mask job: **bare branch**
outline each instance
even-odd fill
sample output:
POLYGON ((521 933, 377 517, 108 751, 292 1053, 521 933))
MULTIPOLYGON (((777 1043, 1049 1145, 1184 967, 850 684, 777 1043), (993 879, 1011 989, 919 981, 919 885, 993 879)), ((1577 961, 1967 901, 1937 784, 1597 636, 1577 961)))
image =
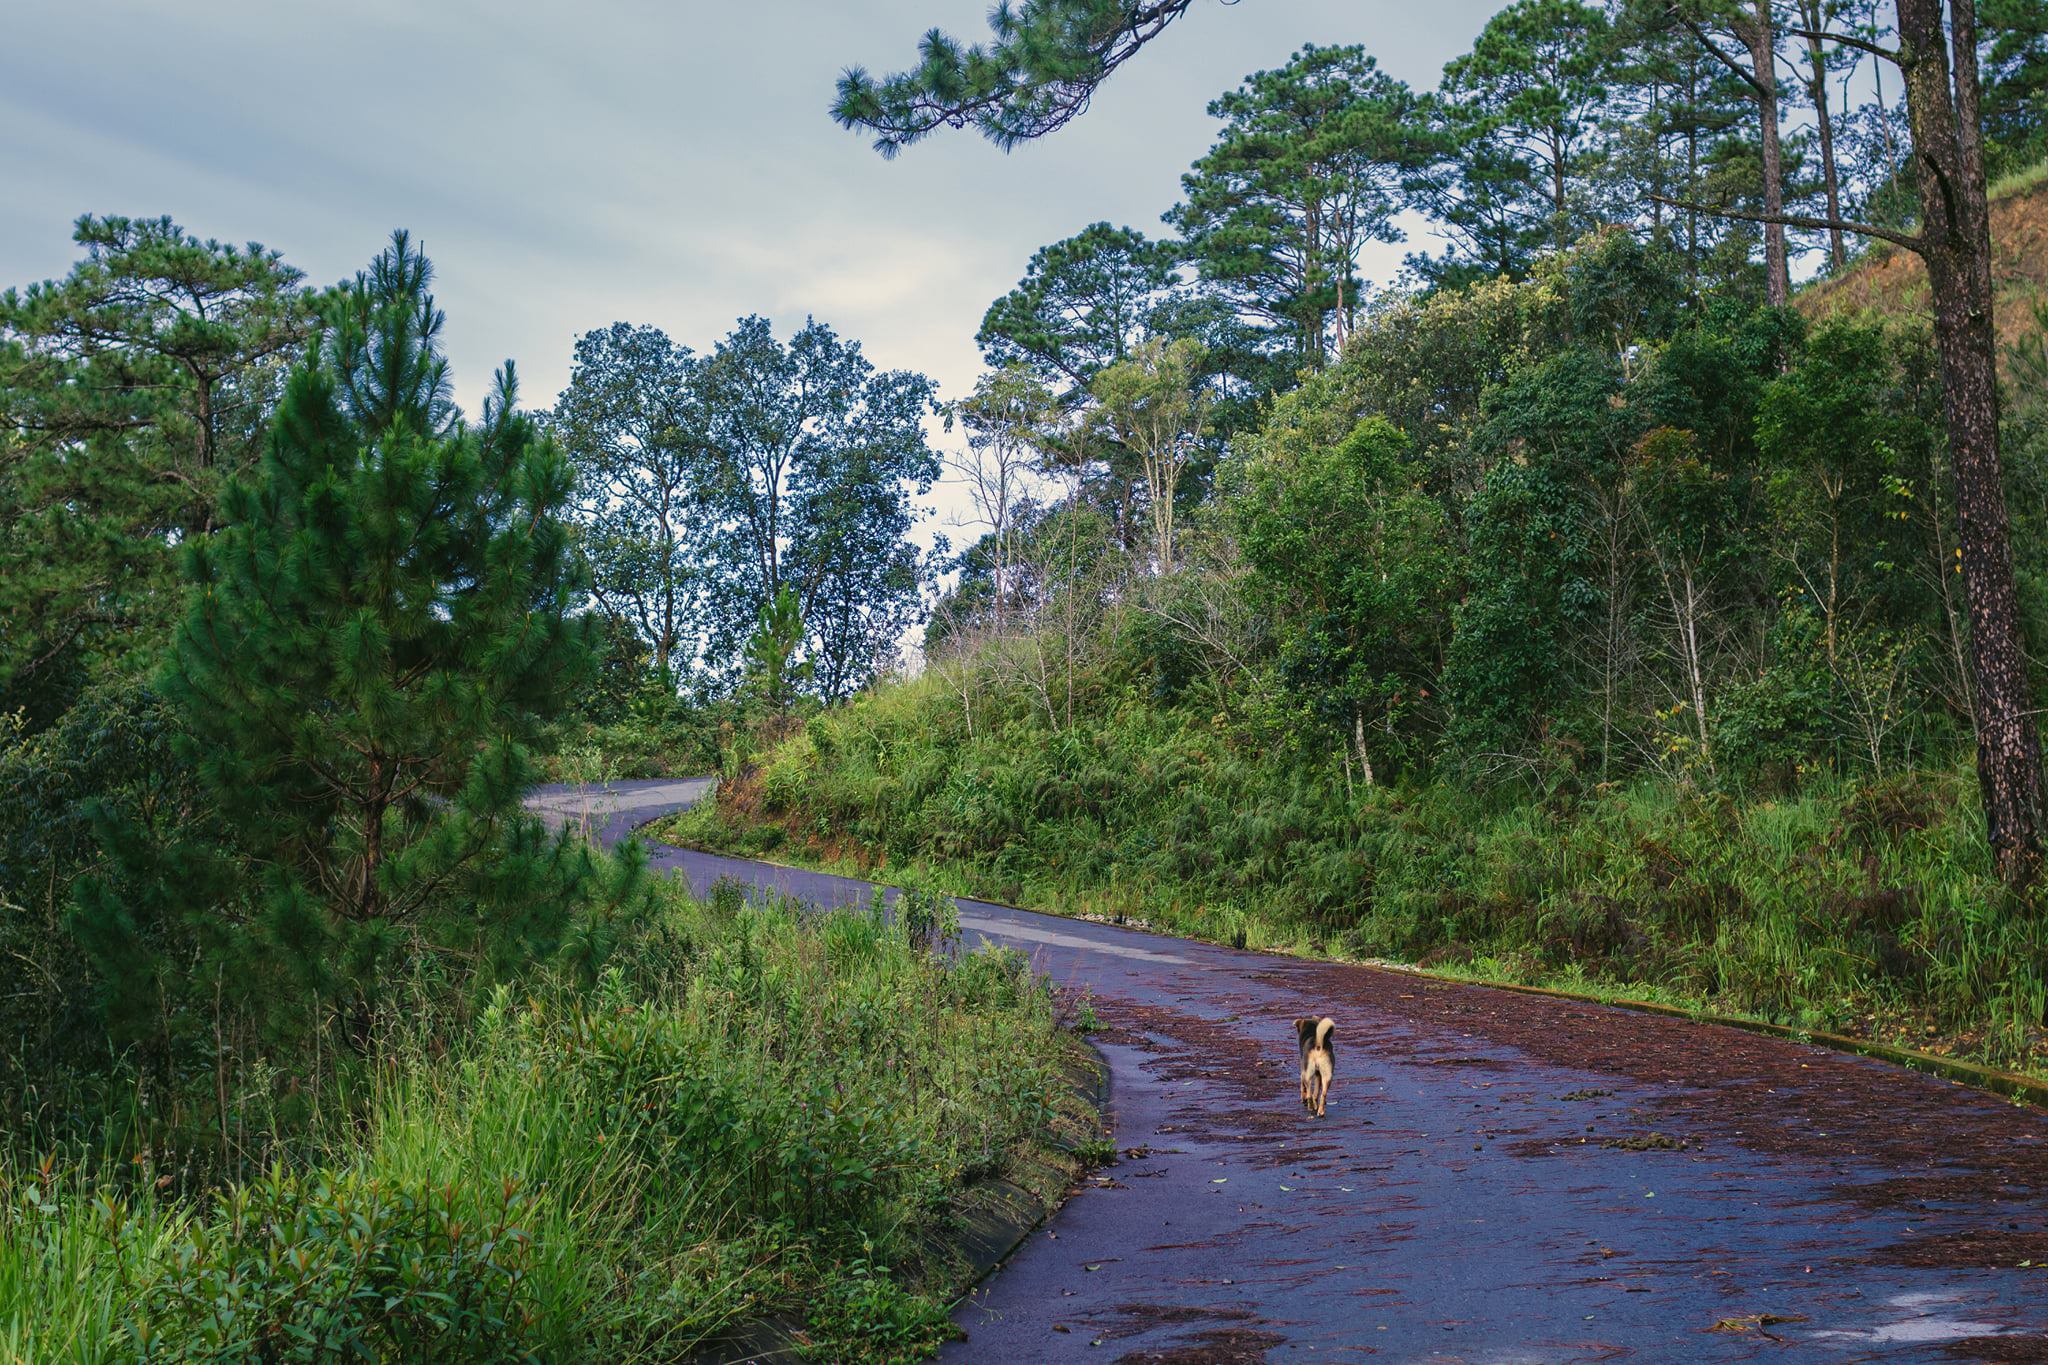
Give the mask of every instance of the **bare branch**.
POLYGON ((1646 193, 1645 198, 1666 206, 1709 216, 1761 224, 1773 224, 1813 231, 1840 230, 1885 241, 1922 255, 1925 250, 1925 240, 1918 234, 1906 234, 1894 229, 1861 222, 1790 214, 1770 215, 1717 207, 1646 193))

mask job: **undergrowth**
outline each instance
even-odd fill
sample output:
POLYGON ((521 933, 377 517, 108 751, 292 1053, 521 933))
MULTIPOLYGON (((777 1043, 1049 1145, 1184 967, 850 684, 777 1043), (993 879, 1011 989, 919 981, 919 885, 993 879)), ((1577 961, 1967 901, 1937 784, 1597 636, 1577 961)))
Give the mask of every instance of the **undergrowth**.
POLYGON ((957 1281, 948 1210, 973 1183, 1054 1139, 1084 1137, 1088 1118, 1067 1077, 1072 1042, 1058 1031, 1048 990, 1014 951, 961 952, 940 933, 909 934, 870 910, 805 919, 790 905, 757 907, 726 886, 702 905, 665 890, 663 912, 588 994, 566 985, 492 995, 464 1036, 420 1019, 382 1043, 374 1097, 318 1157, 181 1198, 156 1178, 148 1150, 100 1161, 16 1161, 0 1172, 0 1361, 682 1360, 709 1344, 771 1341, 800 1360, 919 1359, 950 1333, 946 1311, 957 1281))
POLYGON ((1416 963, 1471 975, 1695 1004, 1810 1029, 1840 1030, 2042 1072, 2048 914, 2002 890, 1991 873, 1972 774, 1961 766, 1858 779, 1811 773, 1793 793, 1768 796, 1704 790, 1652 774, 1622 785, 1567 779, 1547 789, 1434 785, 1347 790, 1341 773, 1255 738, 1223 716, 1152 704, 1135 689, 1090 694, 1086 726, 1053 728, 1041 711, 979 703, 970 737, 949 693, 928 679, 878 691, 817 718, 710 805, 676 818, 665 836, 682 842, 928 880, 999 901, 1143 925, 1239 946, 1416 963))

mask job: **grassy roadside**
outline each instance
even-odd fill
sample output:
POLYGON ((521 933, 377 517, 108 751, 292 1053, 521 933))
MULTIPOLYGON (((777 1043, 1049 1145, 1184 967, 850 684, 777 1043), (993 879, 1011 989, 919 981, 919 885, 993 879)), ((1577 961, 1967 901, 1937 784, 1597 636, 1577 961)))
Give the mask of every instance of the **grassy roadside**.
POLYGON ((728 888, 701 905, 665 888, 660 913, 591 993, 559 985, 495 994, 460 1031, 419 1020, 387 1037, 367 1112, 316 1159, 184 1199, 159 1189, 145 1151, 123 1167, 58 1160, 0 1171, 0 1361, 378 1359, 676 1361, 724 1341, 777 1341, 797 1360, 921 1360, 950 1333, 946 1311, 976 1267, 959 1221, 983 1187, 1001 1183, 1007 1198, 1056 1202, 1098 1120, 1073 1085, 1078 1040, 1058 1024, 1053 997, 1015 952, 937 953, 866 911, 805 919, 791 907, 749 908, 728 888))
POLYGON ((2048 1041, 2042 1029, 2048 915, 2004 895, 1989 874, 1968 771, 1941 768, 1860 781, 1813 780, 1794 794, 1749 799, 1652 782, 1512 798, 1437 787, 1345 794, 1341 782, 1315 781, 1215 726, 1133 707, 1093 734, 984 721, 971 741, 948 729, 937 690, 913 682, 815 720, 709 806, 674 819, 662 838, 945 889, 1027 907, 1155 927, 1205 940, 1327 958, 1400 962, 1467 977, 1641 1000, 1875 1041, 2048 1077, 2048 1041))

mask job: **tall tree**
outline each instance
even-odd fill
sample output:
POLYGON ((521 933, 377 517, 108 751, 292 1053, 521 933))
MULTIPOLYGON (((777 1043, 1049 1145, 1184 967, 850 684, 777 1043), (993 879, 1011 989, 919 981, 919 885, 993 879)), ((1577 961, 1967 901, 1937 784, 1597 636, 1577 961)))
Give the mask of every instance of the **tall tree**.
POLYGON ((1783 305, 1789 301, 1790 283, 1786 235, 1783 158, 1777 71, 1777 31, 1773 0, 1672 0, 1671 12, 1709 54, 1746 86, 1756 107, 1760 164, 1762 212, 1756 219, 1764 229, 1766 296, 1772 304, 1783 305), (1747 60, 1729 52, 1718 35, 1726 31, 1741 45, 1747 60))
MULTIPOLYGON (((1815 114, 1817 139, 1820 153, 1826 218, 1838 222, 1842 217, 1841 179, 1836 158, 1836 122, 1828 87, 1832 58, 1826 41, 1831 27, 1842 19, 1845 7, 1840 0, 1795 0, 1797 18, 1807 57, 1805 89, 1815 114)), ((1843 228, 1834 225, 1827 230, 1830 269, 1840 271, 1848 262, 1843 228)))
POLYGON ((80 218, 73 237, 86 253, 68 277, 0 295, 0 530, 0 698, 34 701, 43 717, 77 686, 88 655, 147 660, 162 643, 175 615, 173 548, 179 541, 209 531, 224 483, 251 468, 260 451, 263 423, 285 371, 311 330, 311 303, 299 272, 259 245, 239 247, 193 237, 169 219, 80 218))
POLYGON ((607 614, 627 624, 646 643, 659 683, 672 689, 681 666, 692 661, 696 650, 702 585, 696 561, 702 529, 696 503, 697 449, 691 440, 693 356, 657 329, 621 323, 585 334, 577 341, 571 378, 548 423, 576 467, 583 546, 591 566, 594 597, 607 614))
POLYGON ((1721 223, 1691 207, 1666 213, 1671 200, 1693 203, 1714 198, 1715 190, 1709 183, 1717 164, 1716 145, 1741 141, 1735 130, 1749 122, 1747 88, 1702 48, 1691 34, 1671 21, 1667 0, 1624 0, 1616 16, 1616 63, 1609 82, 1614 94, 1603 113, 1605 140, 1604 211, 1615 221, 1644 218, 1653 231, 1666 231, 1689 260, 1690 277, 1696 282, 1722 231, 1721 223))
POLYGON ((708 651, 713 658, 736 659, 761 610, 788 583, 797 595, 799 616, 810 626, 820 685, 838 692, 857 686, 871 671, 873 644, 916 600, 915 555, 904 540, 914 515, 910 500, 939 476, 939 460, 927 445, 922 420, 933 407, 933 383, 909 371, 877 371, 854 343, 813 320, 784 345, 764 318, 748 317, 694 368, 688 439, 702 465, 698 498, 706 516, 708 651))
POLYGON ((269 1012, 297 1014, 306 997, 345 1004, 360 1040, 381 973, 416 949, 437 944, 504 965, 558 945, 584 856, 543 836, 519 803, 533 772, 523 748, 542 718, 578 684, 589 663, 590 620, 572 614, 583 585, 571 535, 562 518, 573 484, 567 461, 514 406, 517 388, 508 364, 475 429, 462 428, 447 405, 426 258, 400 233, 375 266, 332 299, 318 352, 291 375, 260 472, 229 485, 218 531, 185 547, 192 591, 162 682, 189 729, 200 779, 238 832, 237 850, 157 850, 117 837, 136 896, 101 881, 84 887, 75 924, 117 998, 148 1006, 191 963, 163 953, 192 934, 224 987, 269 1012), (175 874, 237 856, 244 864, 235 877, 175 874))
POLYGON ((1518 0, 1490 18, 1471 51, 1446 65, 1441 92, 1459 154, 1504 161, 1521 169, 1541 207, 1537 213, 1555 247, 1567 245, 1584 225, 1583 212, 1572 205, 1574 187, 1585 168, 1613 56, 1612 28, 1603 10, 1573 0, 1518 0))
POLYGON ((1393 221, 1404 175, 1424 158, 1415 123, 1415 100, 1404 84, 1384 74, 1362 48, 1307 45, 1282 68, 1255 73, 1208 107, 1225 125, 1212 149, 1183 177, 1184 201, 1165 216, 1182 234, 1206 285, 1223 293, 1237 309, 1270 327, 1297 364, 1319 369, 1345 331, 1358 303, 1357 258, 1366 241, 1400 239, 1393 221))
POLYGON ((1981 119, 1974 0, 1898 0, 1899 64, 1903 72, 1914 153, 1920 164, 1921 229, 1914 240, 1928 270, 1943 375, 1964 577, 1968 585, 1977 710, 1978 770, 1991 843, 2001 874, 2009 883, 2026 884, 2037 876, 2042 856, 2044 801, 2039 734, 2029 686, 1999 448, 1999 408, 1985 153, 1981 119))

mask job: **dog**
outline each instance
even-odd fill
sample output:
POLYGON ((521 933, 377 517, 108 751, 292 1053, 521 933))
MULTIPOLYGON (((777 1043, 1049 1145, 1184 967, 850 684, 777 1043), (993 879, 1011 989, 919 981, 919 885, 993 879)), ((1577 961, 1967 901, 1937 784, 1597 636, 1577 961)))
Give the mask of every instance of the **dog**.
POLYGON ((1334 1075, 1334 1020, 1328 1017, 1318 1018, 1311 1016, 1296 1019, 1300 1059, 1300 1095, 1303 1106, 1319 1118, 1325 1115, 1328 1091, 1334 1075))

